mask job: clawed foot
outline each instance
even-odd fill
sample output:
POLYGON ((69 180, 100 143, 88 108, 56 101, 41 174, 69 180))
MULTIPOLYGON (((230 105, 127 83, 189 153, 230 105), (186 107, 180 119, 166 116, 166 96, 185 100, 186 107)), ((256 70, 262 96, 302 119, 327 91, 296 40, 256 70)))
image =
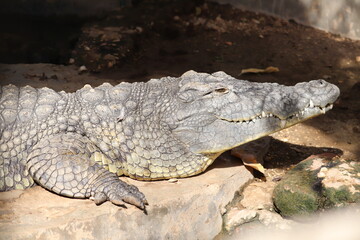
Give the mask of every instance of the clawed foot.
POLYGON ((120 205, 124 206, 126 203, 131 204, 145 211, 145 205, 149 205, 143 193, 139 191, 139 190, 136 186, 130 185, 119 180, 115 182, 112 182, 108 185, 103 188, 98 188, 95 192, 90 199, 91 199, 98 205, 99 205, 106 201, 110 201, 116 205, 120 205))

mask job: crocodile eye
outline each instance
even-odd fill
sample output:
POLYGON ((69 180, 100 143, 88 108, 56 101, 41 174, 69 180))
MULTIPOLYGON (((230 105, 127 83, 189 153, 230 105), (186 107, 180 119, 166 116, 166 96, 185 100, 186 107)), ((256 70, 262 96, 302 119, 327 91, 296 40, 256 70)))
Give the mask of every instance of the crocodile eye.
POLYGON ((228 89, 226 88, 219 88, 214 90, 216 91, 214 92, 221 93, 227 93, 228 91, 228 89))
POLYGON ((204 97, 208 97, 211 96, 209 97, 219 96, 228 92, 228 89, 224 87, 220 87, 218 88, 217 88, 205 93, 206 94, 203 94, 204 97))

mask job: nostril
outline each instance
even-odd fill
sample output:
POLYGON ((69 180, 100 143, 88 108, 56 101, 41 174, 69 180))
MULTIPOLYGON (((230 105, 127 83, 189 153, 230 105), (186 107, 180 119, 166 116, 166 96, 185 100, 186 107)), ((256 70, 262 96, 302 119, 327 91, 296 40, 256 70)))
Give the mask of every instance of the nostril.
POLYGON ((319 80, 315 80, 312 85, 313 87, 318 88, 316 87, 320 87, 322 88, 327 86, 327 82, 326 81, 322 79, 317 79, 319 80))

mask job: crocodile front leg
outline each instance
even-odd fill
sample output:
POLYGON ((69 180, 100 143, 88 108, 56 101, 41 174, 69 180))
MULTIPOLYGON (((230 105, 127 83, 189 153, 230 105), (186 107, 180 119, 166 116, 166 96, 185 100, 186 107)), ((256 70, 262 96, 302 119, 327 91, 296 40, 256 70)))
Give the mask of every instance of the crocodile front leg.
POLYGON ((64 196, 78 198, 91 198, 96 204, 100 204, 108 200, 117 205, 123 205, 124 202, 132 204, 142 209, 144 209, 147 202, 144 195, 139 191, 137 187, 130 185, 120 180, 117 175, 108 171, 90 158, 96 153, 98 154, 102 152, 85 137, 78 134, 69 133, 65 134, 61 134, 44 138, 37 143, 33 148, 30 153, 27 160, 27 167, 32 178, 40 185, 51 191, 64 196))

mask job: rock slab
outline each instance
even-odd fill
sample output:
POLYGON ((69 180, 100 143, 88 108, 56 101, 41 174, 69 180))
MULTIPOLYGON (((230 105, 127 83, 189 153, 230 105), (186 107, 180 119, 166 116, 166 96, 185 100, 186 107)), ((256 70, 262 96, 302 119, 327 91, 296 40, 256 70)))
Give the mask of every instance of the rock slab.
POLYGON ((274 204, 283 216, 290 217, 302 217, 307 216, 321 209, 325 209, 346 206, 353 203, 360 203, 360 163, 335 157, 331 154, 322 154, 311 156, 298 164, 294 168, 288 172, 275 188, 273 194, 274 204))
POLYGON ((233 198, 235 193, 243 185, 253 178, 249 171, 238 162, 218 159, 212 167, 204 173, 194 177, 179 180, 174 183, 166 181, 146 182, 137 181, 126 178, 121 178, 126 182, 136 185, 146 196, 149 202, 146 214, 135 207, 129 205, 125 208, 119 207, 107 202, 100 206, 96 206, 91 200, 72 199, 61 197, 45 190, 40 187, 36 187, 23 191, 18 190, 0 194, 0 239, 64 239, 68 240, 77 239, 193 239, 213 239, 222 229, 222 212, 224 208, 233 198))

